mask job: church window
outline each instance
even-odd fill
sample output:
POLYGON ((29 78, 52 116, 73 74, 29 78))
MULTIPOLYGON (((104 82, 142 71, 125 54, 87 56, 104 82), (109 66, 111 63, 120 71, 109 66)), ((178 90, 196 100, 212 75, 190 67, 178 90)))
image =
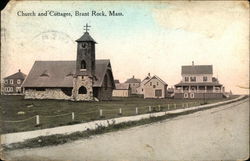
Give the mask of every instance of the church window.
POLYGON ((78 91, 78 94, 87 94, 87 89, 83 86, 81 86, 78 91))
POLYGON ((107 74, 106 76, 105 74, 104 81, 104 86, 105 90, 107 90, 108 82, 107 74))
POLYGON ((86 69, 86 63, 83 59, 81 62, 81 69, 86 69))

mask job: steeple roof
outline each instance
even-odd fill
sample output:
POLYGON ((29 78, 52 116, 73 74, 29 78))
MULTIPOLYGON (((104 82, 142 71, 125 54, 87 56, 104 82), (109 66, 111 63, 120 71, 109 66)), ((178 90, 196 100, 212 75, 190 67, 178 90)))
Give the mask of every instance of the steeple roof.
POLYGON ((84 42, 88 41, 96 43, 96 41, 90 36, 88 32, 85 32, 84 35, 82 35, 78 40, 77 38, 76 42, 84 42))

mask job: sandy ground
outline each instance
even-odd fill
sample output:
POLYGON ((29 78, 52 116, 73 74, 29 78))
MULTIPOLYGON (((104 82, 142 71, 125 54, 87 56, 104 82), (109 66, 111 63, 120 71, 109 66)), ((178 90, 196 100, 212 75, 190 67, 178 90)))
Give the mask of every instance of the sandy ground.
POLYGON ((7 160, 11 160, 15 159, 22 160, 82 160, 127 160, 131 161, 136 160, 190 160, 244 160, 248 158, 249 154, 249 99, 208 110, 174 118, 160 122, 119 131, 91 137, 90 139, 84 139, 61 145, 40 148, 15 150, 4 153, 7 160))

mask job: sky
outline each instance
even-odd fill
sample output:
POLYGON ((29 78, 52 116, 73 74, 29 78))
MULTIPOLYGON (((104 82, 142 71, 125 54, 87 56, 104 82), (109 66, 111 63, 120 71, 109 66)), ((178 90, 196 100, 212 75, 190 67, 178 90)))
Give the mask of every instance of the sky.
POLYGON ((234 93, 241 94, 245 94, 249 93, 249 6, 248 2, 240 1, 200 1, 196 2, 190 1, 142 2, 102 2, 98 1, 94 2, 68 1, 11 1, 1 13, 1 76, 2 78, 17 72, 19 68, 24 73, 28 74, 35 60, 76 60, 76 44, 75 40, 81 37, 84 33, 83 26, 87 23, 91 26, 89 32, 96 42, 96 59, 110 59, 114 77, 122 82, 134 75, 137 78, 143 79, 148 73, 158 76, 166 82, 170 87, 180 82, 181 78, 181 65, 191 65, 192 61, 197 65, 213 65, 214 74, 225 87, 226 91, 230 90, 234 93), (66 12, 73 13, 70 17, 56 16, 18 16, 17 11, 26 13, 34 11, 36 13, 49 11, 66 12), (122 12, 123 16, 74 16, 75 11, 86 12, 90 12, 94 11, 107 13, 110 11, 122 12))

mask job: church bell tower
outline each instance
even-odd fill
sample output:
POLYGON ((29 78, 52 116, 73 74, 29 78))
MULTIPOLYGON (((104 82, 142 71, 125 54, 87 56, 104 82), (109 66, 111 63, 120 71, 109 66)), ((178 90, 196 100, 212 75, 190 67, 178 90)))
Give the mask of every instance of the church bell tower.
POLYGON ((76 40, 77 44, 76 68, 75 74, 73 82, 73 100, 93 100, 93 85, 95 77, 95 46, 96 42, 95 41, 90 35, 88 31, 90 26, 89 27, 87 23, 84 27, 85 32, 80 38, 76 40))

